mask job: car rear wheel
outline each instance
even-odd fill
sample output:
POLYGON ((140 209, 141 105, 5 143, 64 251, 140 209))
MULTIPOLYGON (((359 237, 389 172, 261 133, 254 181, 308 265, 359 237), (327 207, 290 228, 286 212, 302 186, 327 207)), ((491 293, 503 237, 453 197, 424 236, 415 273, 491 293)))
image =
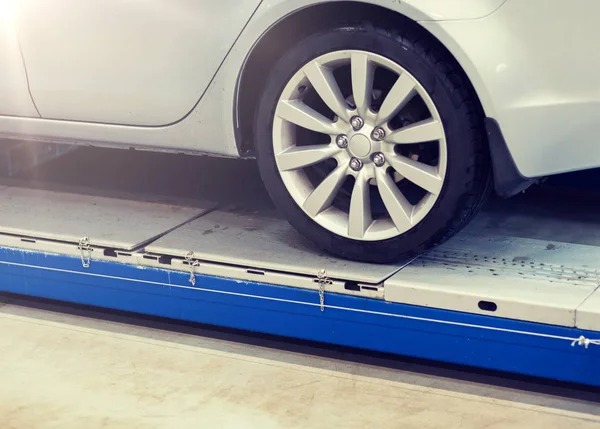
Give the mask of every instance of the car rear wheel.
POLYGON ((341 257, 369 262, 390 262, 422 251, 441 242, 459 230, 474 214, 484 196, 489 175, 482 120, 469 85, 434 46, 424 46, 409 36, 400 37, 389 32, 366 26, 335 29, 312 35, 292 46, 273 68, 259 105, 256 118, 256 146, 261 175, 274 202, 292 225, 321 248, 341 257))

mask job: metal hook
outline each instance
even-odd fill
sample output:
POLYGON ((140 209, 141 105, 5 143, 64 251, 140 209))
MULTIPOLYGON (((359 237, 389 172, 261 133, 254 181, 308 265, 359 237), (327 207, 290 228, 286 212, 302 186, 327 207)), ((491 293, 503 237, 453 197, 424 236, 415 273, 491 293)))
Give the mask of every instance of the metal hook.
POLYGON ((78 249, 80 250, 80 255, 83 268, 89 268, 91 261, 92 248, 90 244, 90 240, 89 237, 82 237, 79 241, 78 249))
POLYGON ((189 266, 190 270, 190 276, 188 280, 194 287, 196 283, 195 268, 195 267, 199 266, 199 261, 195 258, 194 253, 193 251, 189 251, 186 255, 185 259, 189 266))

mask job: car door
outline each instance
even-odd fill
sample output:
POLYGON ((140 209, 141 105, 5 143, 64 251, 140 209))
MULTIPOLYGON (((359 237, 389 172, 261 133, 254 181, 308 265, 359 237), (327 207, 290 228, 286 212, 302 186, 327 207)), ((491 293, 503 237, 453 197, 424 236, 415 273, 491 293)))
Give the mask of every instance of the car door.
POLYGON ((4 4, 0 2, 0 115, 7 116, 14 116, 35 117, 39 116, 32 101, 28 90, 27 77, 20 51, 17 37, 12 18, 12 11, 8 3, 4 4))
POLYGON ((238 36, 262 0, 16 0, 15 22, 28 75, 31 94, 41 116, 50 119, 146 126, 159 126, 174 123, 186 116, 198 101, 238 36))

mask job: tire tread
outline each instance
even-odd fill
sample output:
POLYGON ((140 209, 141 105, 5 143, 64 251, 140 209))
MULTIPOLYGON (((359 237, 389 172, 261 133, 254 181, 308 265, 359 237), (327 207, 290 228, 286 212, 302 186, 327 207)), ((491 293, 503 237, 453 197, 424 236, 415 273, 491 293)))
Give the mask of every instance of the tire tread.
POLYGON ((472 170, 473 179, 466 184, 464 191, 455 204, 454 214, 446 224, 439 229, 438 233, 414 249, 413 254, 420 254, 450 239, 472 220, 474 216, 478 213, 491 191, 492 183, 488 149, 485 133, 484 114, 474 100, 478 100, 477 95, 463 72, 454 64, 455 60, 433 42, 423 43, 414 31, 401 33, 388 29, 376 27, 370 23, 362 27, 378 32, 392 39, 401 44, 409 44, 430 63, 443 72, 445 88, 450 90, 457 111, 469 119, 473 138, 467 143, 472 149, 467 170, 472 170))

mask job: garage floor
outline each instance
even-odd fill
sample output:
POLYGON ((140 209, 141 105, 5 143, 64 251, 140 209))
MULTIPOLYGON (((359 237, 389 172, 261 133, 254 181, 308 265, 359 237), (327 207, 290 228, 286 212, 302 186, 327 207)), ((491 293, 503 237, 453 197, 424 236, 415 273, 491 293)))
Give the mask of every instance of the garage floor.
POLYGON ((308 428, 528 428, 597 428, 600 423, 600 395, 596 392, 469 371, 402 360, 394 357, 363 354, 355 350, 335 349, 170 322, 61 304, 1 296, 2 304, 0 308, 0 427, 4 429, 87 428, 259 428, 263 429, 308 428))

